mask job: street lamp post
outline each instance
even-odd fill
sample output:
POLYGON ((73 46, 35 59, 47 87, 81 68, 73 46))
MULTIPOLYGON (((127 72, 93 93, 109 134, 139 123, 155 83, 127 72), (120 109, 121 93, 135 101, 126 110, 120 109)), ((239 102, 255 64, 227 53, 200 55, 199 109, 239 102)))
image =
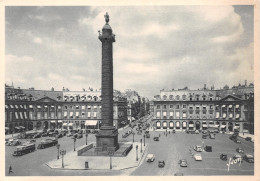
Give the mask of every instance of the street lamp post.
POLYGON ((86 144, 87 146, 87 141, 88 133, 86 129, 86 131, 86 144))
POLYGON ((136 161, 138 161, 138 145, 136 145, 136 161))
POLYGON ((135 133, 133 132, 132 131, 133 139, 133 144, 134 142, 134 137, 135 133))
POLYGON ((57 159, 59 159, 59 152, 60 144, 58 144, 56 145, 57 149, 57 159))
POLYGON ((110 169, 112 169, 112 157, 114 153, 112 152, 114 151, 109 151, 108 154, 110 157, 110 169))
POLYGON ((66 155, 66 150, 62 149, 61 151, 60 149, 60 153, 62 157, 62 168, 64 168, 64 158, 63 160, 65 153, 66 155))
POLYGON ((75 136, 73 140, 74 140, 74 150, 75 152, 75 147, 76 139, 75 136))
POLYGON ((142 152, 142 139, 140 139, 141 145, 141 154, 142 152))
POLYGON ((145 145, 145 134, 143 135, 144 139, 144 147, 145 145))

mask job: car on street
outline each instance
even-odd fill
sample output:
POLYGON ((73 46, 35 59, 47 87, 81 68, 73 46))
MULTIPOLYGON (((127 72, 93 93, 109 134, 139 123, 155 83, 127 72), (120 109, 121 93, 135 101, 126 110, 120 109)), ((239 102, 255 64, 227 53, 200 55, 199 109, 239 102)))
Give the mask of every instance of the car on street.
POLYGON ((250 137, 246 137, 245 140, 248 141, 252 141, 252 138, 250 137))
POLYGON ((173 130, 172 129, 172 133, 175 133, 177 131, 173 130))
POLYGON ((165 166, 165 162, 163 161, 158 161, 158 167, 162 168, 163 167, 165 166))
POLYGON ((243 156, 243 160, 244 160, 249 163, 254 163, 254 156, 250 154, 247 154, 243 156))
POLYGON ((48 135, 48 133, 46 132, 42 134, 42 137, 47 137, 48 135))
POLYGON ((67 135, 67 137, 73 136, 73 135, 70 131, 67 135))
POLYGON ((208 134, 208 131, 206 130, 202 130, 202 134, 208 134))
POLYGON ((227 159, 227 154, 221 154, 220 157, 221 160, 226 161, 227 159))
POLYGON ((186 159, 182 159, 180 160, 179 161, 180 167, 187 167, 188 166, 187 161, 186 159))
POLYGON ((215 139, 215 135, 212 133, 210 133, 209 138, 211 139, 215 139))
POLYGON ((240 144, 241 144, 241 141, 237 139, 235 139, 234 142, 240 144))
POLYGON ((235 150, 239 153, 244 153, 244 149, 242 148, 238 148, 235 150))
POLYGON ((202 137, 202 139, 207 139, 207 135, 205 134, 203 134, 202 137))
POLYGON ((84 137, 83 136, 83 135, 79 133, 78 134, 77 138, 79 139, 84 137))
POLYGON ((194 148, 195 151, 198 152, 202 152, 203 151, 202 146, 200 146, 196 145, 194 148))
POLYGON ((188 130, 184 131, 188 134, 191 132, 188 130))
POLYGON ((212 146, 208 145, 206 145, 204 149, 206 152, 212 152, 212 146))
POLYGON ((194 157, 195 161, 202 161, 202 157, 201 154, 194 154, 194 157))
POLYGON ((159 141, 159 137, 154 137, 153 140, 155 141, 159 141))
POLYGON ((146 158, 146 161, 149 162, 153 162, 155 159, 155 155, 153 154, 148 154, 146 158))
POLYGON ((13 140, 10 144, 10 146, 16 146, 21 145, 21 142, 18 140, 13 140))

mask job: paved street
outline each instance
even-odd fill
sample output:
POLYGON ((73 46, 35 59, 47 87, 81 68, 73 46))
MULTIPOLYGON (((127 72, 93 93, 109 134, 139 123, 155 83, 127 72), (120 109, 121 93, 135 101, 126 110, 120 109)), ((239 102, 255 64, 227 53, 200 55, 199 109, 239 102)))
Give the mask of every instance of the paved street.
MULTIPOLYGON (((145 154, 152 153, 156 156, 155 162, 148 163, 143 159, 141 162, 139 167, 119 171, 113 170, 104 170, 100 171, 94 170, 64 170, 52 169, 45 165, 46 162, 57 158, 57 150, 56 146, 40 150, 18 157, 13 157, 12 154, 15 148, 12 146, 5 146, 6 155, 5 166, 6 170, 6 174, 8 177, 8 169, 10 165, 13 167, 13 176, 32 175, 79 175, 144 175, 148 176, 153 175, 173 175, 176 173, 182 173, 185 175, 254 175, 254 167, 252 163, 243 162, 239 167, 239 164, 230 165, 230 169, 228 173, 227 168, 227 161, 223 161, 219 159, 219 156, 222 152, 228 154, 228 158, 236 153, 236 148, 240 147, 244 148, 245 152, 253 154, 253 143, 240 139, 243 144, 237 144, 230 140, 229 139, 229 135, 216 134, 216 139, 202 139, 201 134, 187 134, 182 132, 178 132, 174 134, 170 134, 166 137, 163 132, 155 131, 151 133, 151 138, 145 140, 150 144, 145 154), (189 150, 190 148, 196 145, 202 145, 202 141, 204 141, 204 145, 211 145, 214 152, 202 152, 203 161, 196 161, 192 158, 193 148, 192 149, 192 154, 189 150), (187 159, 188 163, 188 168, 181 168, 178 164, 178 159, 187 159), (158 160, 164 160, 166 164, 164 168, 158 168, 158 160), (153 137, 160 135, 160 141, 153 141, 153 137)), ((66 149, 68 152, 73 150, 73 140, 69 137, 64 137, 59 139, 59 144, 61 145, 61 149, 66 149)), ((130 127, 119 131, 119 140, 124 141, 133 141, 133 136, 131 135, 126 138, 122 138, 122 133, 130 129, 130 127)), ((85 137, 76 140, 76 147, 85 144, 85 137)), ((88 136, 88 141, 91 142, 95 141, 95 137, 93 133, 88 136)), ((140 141, 142 135, 134 134, 135 141, 140 141)), ((40 141, 45 138, 38 138, 36 144, 37 146, 40 141)))

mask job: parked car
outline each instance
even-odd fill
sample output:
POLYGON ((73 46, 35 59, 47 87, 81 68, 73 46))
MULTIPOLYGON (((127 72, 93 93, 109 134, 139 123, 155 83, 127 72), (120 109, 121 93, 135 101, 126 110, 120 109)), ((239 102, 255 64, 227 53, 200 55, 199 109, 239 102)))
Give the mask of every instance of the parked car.
POLYGON ((155 159, 155 155, 153 154, 148 154, 146 158, 146 161, 149 162, 153 162, 155 159))
POLYGON ((187 161, 186 159, 182 159, 180 160, 179 161, 180 167, 187 167, 188 166, 187 161))
POLYGON ((153 140, 155 141, 159 141, 159 137, 154 137, 153 140))
POLYGON ((203 134, 202 137, 202 139, 207 139, 207 135, 205 134, 203 134))
POLYGON ((254 159, 253 155, 247 154, 245 156, 244 154, 243 160, 247 161, 249 163, 254 163, 254 159))
POLYGON ((158 167, 162 168, 163 167, 165 166, 165 162, 163 161, 158 161, 158 167))
POLYGON ((40 133, 38 133, 34 135, 33 138, 35 139, 36 138, 40 138, 42 134, 40 133))
POLYGON ((70 131, 67 135, 67 137, 73 136, 73 135, 70 131))
POLYGON ((221 154, 220 157, 220 159, 226 161, 227 159, 227 154, 221 154))
POLYGON ((150 138, 150 134, 148 133, 146 134, 145 135, 146 138, 150 138))
POLYGON ((47 137, 48 135, 48 133, 46 132, 42 134, 42 137, 47 137))
POLYGON ((197 161, 202 161, 202 157, 201 154, 194 154, 194 159, 197 161))
POLYGON ((173 133, 177 132, 173 129, 172 132, 173 133))
POLYGON ((198 146, 198 145, 194 147, 194 150, 198 152, 202 152, 203 151, 202 146, 198 146))
POLYGON ((21 142, 18 140, 13 140, 10 144, 10 146, 16 146, 21 145, 21 142))
POLYGON ((212 133, 210 133, 209 138, 211 139, 215 139, 215 135, 212 133))
POLYGON ((191 130, 190 133, 193 134, 197 134, 195 130, 191 130))
POLYGON ((188 130, 184 131, 188 134, 191 132, 188 130))
POLYGON ((83 135, 79 133, 78 134, 77 138, 79 139, 84 137, 83 136, 83 135))
POLYGON ((241 141, 237 139, 235 139, 234 142, 240 144, 241 144, 241 141))
POLYGON ((238 148, 235 150, 239 153, 244 153, 244 149, 242 148, 238 148))
POLYGON ((246 137, 245 140, 248 141, 252 141, 252 138, 250 137, 246 137))
POLYGON ((212 146, 208 145, 205 146, 205 151, 208 152, 212 152, 212 146))

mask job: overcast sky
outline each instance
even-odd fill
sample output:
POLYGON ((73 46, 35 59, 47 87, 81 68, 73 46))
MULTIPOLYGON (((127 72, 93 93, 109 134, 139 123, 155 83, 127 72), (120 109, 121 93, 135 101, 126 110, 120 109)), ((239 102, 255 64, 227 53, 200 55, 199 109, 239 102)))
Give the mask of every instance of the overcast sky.
POLYGON ((98 90, 101 86, 101 43, 98 38, 98 31, 105 25, 104 15, 107 11, 110 16, 110 24, 117 39, 114 45, 114 88, 123 91, 127 89, 136 90, 142 96, 146 96, 150 98, 159 93, 161 89, 183 88, 185 86, 195 89, 201 88, 205 83, 209 87, 213 85, 217 88, 222 87, 226 84, 230 86, 244 83, 245 78, 249 82, 253 82, 253 71, 254 67, 253 54, 253 6, 151 6, 125 7, 6 7, 6 41, 5 80, 8 85, 14 82, 14 86, 24 88, 34 87, 38 89, 50 90, 52 86, 56 90, 60 90, 64 87, 74 90, 91 87, 98 90))

